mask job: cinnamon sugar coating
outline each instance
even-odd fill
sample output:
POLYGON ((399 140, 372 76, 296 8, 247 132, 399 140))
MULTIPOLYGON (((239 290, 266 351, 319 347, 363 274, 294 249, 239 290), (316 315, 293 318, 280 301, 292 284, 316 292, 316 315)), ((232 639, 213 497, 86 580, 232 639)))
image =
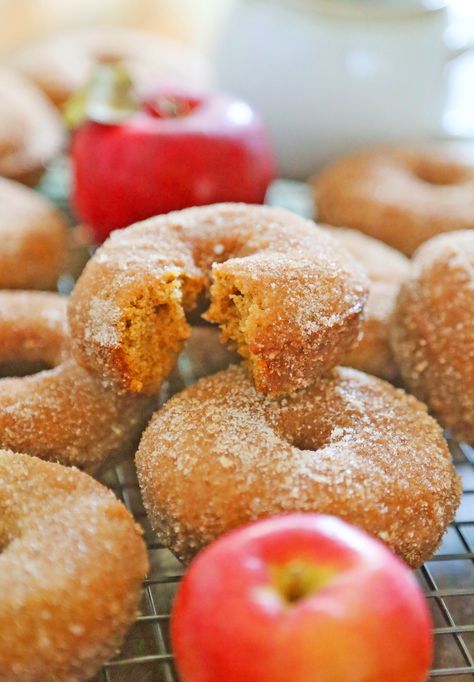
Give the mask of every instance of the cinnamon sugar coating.
POLYGON ((124 507, 111 492, 90 477, 78 471, 21 454, 0 450, 0 682, 81 682, 90 678, 121 644, 126 631, 136 617, 142 580, 148 568, 146 550, 141 531, 124 507))
POLYGON ((389 247, 379 240, 373 239, 355 230, 340 228, 328 228, 334 236, 364 268, 370 280, 370 287, 361 339, 345 358, 343 364, 390 381, 396 380, 398 372, 389 341, 389 334, 391 318, 401 284, 409 275, 410 261, 398 251, 389 247))
POLYGON ((0 177, 0 240, 2 245, 0 251, 0 289, 54 289, 59 277, 65 269, 69 248, 68 226, 65 219, 52 203, 48 201, 38 193, 10 180, 0 177))
POLYGON ((438 145, 426 150, 398 148, 377 149, 343 158, 326 168, 312 179, 314 187, 318 219, 332 225, 354 228, 383 241, 410 256, 420 244, 439 233, 474 228, 474 165, 470 163, 458 152, 438 145))
POLYGON ((3 67, 0 70, 0 176, 12 179, 31 186, 35 185, 41 176, 47 163, 53 159, 60 151, 63 143, 63 127, 61 119, 47 98, 31 83, 18 73, 3 67))
POLYGON ((474 445, 474 231, 462 231, 445 235, 441 235, 424 244, 414 256, 410 278, 401 289, 393 321, 392 342, 395 356, 405 383, 412 392, 426 402, 435 417, 458 438, 474 445))
POLYGON ((93 472, 110 459, 126 456, 134 451, 141 433, 153 410, 154 403, 152 399, 121 394, 104 387, 76 363, 70 356, 70 341, 66 316, 66 300, 57 294, 36 292, 0 292, 0 374, 39 368, 44 370, 35 374, 0 379, 0 448, 9 448, 93 472))
POLYGON ((153 218, 113 234, 88 263, 71 297, 69 315, 74 343, 73 352, 78 361, 91 372, 130 391, 149 393, 155 391, 171 370, 190 330, 184 313, 193 308, 200 293, 209 288, 210 307, 203 317, 220 325, 223 340, 228 342, 246 359, 258 390, 275 396, 306 385, 341 360, 357 339, 367 296, 368 283, 362 270, 330 236, 314 224, 281 209, 241 204, 221 204, 212 206, 188 209, 153 218))
POLYGON ((206 378, 172 398, 155 415, 143 435, 135 460, 145 506, 159 541, 170 548, 181 559, 188 562, 197 551, 223 533, 250 520, 291 511, 311 511, 337 515, 380 538, 410 565, 416 568, 433 555, 459 503, 462 490, 441 431, 422 403, 382 380, 348 368, 336 368, 309 388, 275 400, 257 393, 244 367, 235 366, 206 378))

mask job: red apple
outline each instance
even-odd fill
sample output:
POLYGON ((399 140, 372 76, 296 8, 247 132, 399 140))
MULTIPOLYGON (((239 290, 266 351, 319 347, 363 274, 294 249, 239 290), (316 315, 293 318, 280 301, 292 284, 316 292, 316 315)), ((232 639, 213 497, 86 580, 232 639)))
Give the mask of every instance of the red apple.
MULTIPOLYGON (((128 115, 120 108, 119 122, 108 124, 107 105, 99 107, 96 101, 92 111, 100 113, 96 120, 87 120, 74 133, 72 142, 73 204, 78 217, 91 227, 98 243, 103 241, 110 231, 157 214, 187 207, 225 201, 262 203, 268 186, 275 175, 274 157, 261 120, 246 103, 220 93, 201 94, 161 88, 135 102, 128 115)), ((112 122, 117 109, 111 108, 112 122)), ((132 100, 126 99, 127 107, 132 100)))
POLYGON ((180 586, 172 612, 171 635, 181 682, 423 682, 427 678, 432 652, 431 622, 425 600, 410 570, 382 544, 365 533, 333 517, 311 514, 293 514, 260 521, 227 534, 203 551, 192 563, 180 586))

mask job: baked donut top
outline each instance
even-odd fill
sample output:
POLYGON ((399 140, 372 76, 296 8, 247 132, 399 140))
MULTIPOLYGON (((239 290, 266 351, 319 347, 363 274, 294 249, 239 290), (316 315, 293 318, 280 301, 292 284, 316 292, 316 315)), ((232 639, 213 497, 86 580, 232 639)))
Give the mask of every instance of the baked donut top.
POLYGON ((315 175, 313 179, 317 209, 320 220, 336 225, 355 228, 385 242, 409 255, 423 242, 442 232, 474 228, 474 161, 456 146, 433 145, 425 148, 380 148, 354 154, 340 159, 315 175))
POLYGON ((450 149, 435 146, 426 149, 394 148, 387 147, 359 153, 340 159, 323 171, 315 178, 316 184, 322 186, 327 182, 346 184, 345 190, 349 193, 353 186, 364 196, 366 195, 375 202, 399 202, 403 205, 413 202, 413 191, 416 186, 416 204, 423 202, 427 210, 429 199, 442 202, 455 208, 456 202, 456 187, 474 184, 474 163, 454 148, 450 149))
MULTIPOLYGON (((166 454, 186 476, 204 455, 212 441, 211 456, 215 466, 224 470, 240 462, 241 472, 246 471, 248 463, 270 457, 285 471, 287 491, 291 489, 305 465, 306 453, 309 465, 314 452, 318 451, 318 475, 323 483, 325 466, 332 479, 336 466, 342 481, 352 480, 353 494, 364 499, 372 493, 366 479, 377 472, 383 476, 398 447, 405 442, 407 428, 424 447, 424 453, 449 462, 450 456, 440 427, 427 413, 427 408, 415 398, 379 379, 350 368, 336 367, 326 376, 306 389, 275 399, 259 394, 255 389, 244 366, 232 365, 225 370, 204 378, 170 399, 154 416, 151 429, 147 430, 146 448, 152 452, 166 454), (375 445, 375 450, 370 452, 372 469, 368 471, 363 459, 350 457, 375 445), (382 447, 380 438, 384 431, 387 435, 382 447), (288 467, 288 456, 294 464, 288 467), (398 430, 402 423, 406 428, 398 430)), ((419 463, 414 457, 403 475, 415 480, 420 472, 419 463)))
POLYGON ((311 382, 318 374, 334 365, 355 342, 360 328, 362 311, 367 297, 368 282, 362 270, 333 238, 314 224, 282 209, 240 204, 221 204, 180 211, 157 217, 115 232, 88 263, 71 297, 69 313, 76 358, 87 368, 112 380, 120 377, 122 384, 132 391, 153 391, 171 369, 177 352, 190 331, 183 313, 195 305, 198 294, 207 289, 212 302, 204 318, 220 324, 224 339, 230 339, 240 354, 247 359, 259 390, 274 394, 288 391, 311 382))
POLYGON ((469 230, 440 235, 423 244, 413 258, 410 277, 401 289, 394 315, 391 337, 396 359, 404 379, 411 390, 428 404, 432 412, 446 428, 450 428, 458 439, 474 444, 474 231, 469 230))
MULTIPOLYGON (((445 329, 457 334, 456 338, 451 338, 450 342, 455 343, 462 335, 463 331, 470 329, 474 340, 474 231, 469 230, 440 235, 426 242, 418 249, 413 258, 410 274, 405 287, 417 297, 420 304, 424 301, 435 315, 431 323, 445 329)), ((464 355, 469 352, 469 344, 466 343, 464 355)), ((471 352, 474 354, 474 345, 471 352)))
POLYGON ((148 567, 146 549, 141 532, 122 503, 110 491, 89 476, 74 469, 5 450, 0 450, 0 590, 2 597, 0 604, 0 667, 2 679, 12 681, 80 680, 89 679, 120 645, 125 631, 135 618, 142 580, 148 567))
POLYGON ((447 277, 452 273, 458 273, 461 280, 468 286, 474 284, 474 231, 459 231, 448 234, 439 235, 424 243, 416 252, 412 261, 412 278, 417 278, 427 267, 436 267, 441 270, 437 273, 442 276, 441 266, 447 277))
POLYGON ((60 118, 50 103, 37 88, 22 76, 5 68, 0 68, 0 176, 16 179, 27 184, 33 184, 43 168, 60 150, 63 140, 63 127, 60 118))
POLYGON ((398 292, 402 283, 407 279, 410 271, 410 261, 403 254, 380 241, 372 238, 356 230, 344 228, 332 228, 328 226, 327 228, 334 237, 339 240, 342 244, 364 269, 368 276, 370 283, 369 296, 365 312, 366 325, 369 321, 376 320, 388 324, 392 314, 398 292))
POLYGON ((57 365, 70 355, 69 350, 69 334, 66 315, 67 301, 57 294, 42 292, 8 291, 0 291, 0 376, 2 366, 13 367, 17 365, 43 364, 49 367, 53 367, 57 365))
POLYGON ((295 510, 334 513, 378 535, 414 565, 435 548, 459 501, 460 488, 440 426, 427 413, 425 405, 384 381, 349 368, 336 368, 308 388, 274 400, 257 393, 247 373, 242 367, 232 366, 226 370, 205 378, 173 397, 155 414, 143 436, 137 455, 139 479, 146 504, 162 539, 188 560, 195 551, 224 531, 261 516, 295 510))
POLYGON ((189 48, 164 37, 147 32, 116 27, 82 29, 63 33, 44 42, 30 47, 22 51, 15 56, 13 63, 52 99, 55 104, 62 105, 68 97, 86 84, 97 64, 102 61, 115 59, 120 61, 139 87, 145 87, 159 80, 203 87, 210 83, 210 67, 204 58, 189 48))
POLYGON ((64 533, 69 533, 66 524, 68 507, 71 513, 75 506, 72 501, 84 500, 88 506, 95 503, 98 507, 103 503, 107 506, 116 506, 118 515, 131 522, 131 518, 123 505, 114 497, 113 493, 87 475, 72 468, 68 468, 58 464, 44 462, 38 458, 5 450, 0 450, 0 547, 4 547, 16 537, 34 530, 35 525, 44 523, 48 518, 62 512, 63 518, 62 524, 64 533))
POLYGON ((56 461, 92 472, 105 465, 107 460, 123 458, 134 452, 140 435, 155 407, 158 398, 139 395, 130 396, 105 387, 75 362, 70 353, 70 338, 66 314, 67 300, 57 294, 33 291, 0 291, 0 447, 34 455, 46 460, 56 461))
POLYGON ((335 238, 339 240, 357 261, 362 265, 370 280, 371 286, 375 283, 387 284, 398 286, 408 275, 410 268, 410 261, 402 254, 379 240, 371 238, 357 230, 345 228, 336 228, 323 225, 335 238))
MULTIPOLYGON (((64 243, 64 250, 66 249, 67 223, 55 206, 40 194, 17 182, 0 177, 0 238, 2 245, 0 256, 0 261, 10 254, 17 254, 24 246, 25 242, 32 239, 41 241, 43 234, 46 238, 52 233, 58 233, 64 243)), ((0 282, 2 277, 0 272, 0 282)))

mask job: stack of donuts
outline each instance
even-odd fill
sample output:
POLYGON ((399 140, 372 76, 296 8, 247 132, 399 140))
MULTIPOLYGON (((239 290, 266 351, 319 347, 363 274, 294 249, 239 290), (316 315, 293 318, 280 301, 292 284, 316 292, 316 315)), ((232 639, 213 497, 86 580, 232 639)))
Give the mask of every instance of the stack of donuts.
POLYGON ((148 568, 141 532, 119 500, 90 476, 119 459, 134 456, 143 500, 157 538, 185 563, 221 534, 254 519, 291 511, 313 511, 337 515, 376 536, 415 569, 434 554, 460 502, 461 488, 442 430, 474 444, 474 170, 464 163, 403 150, 383 150, 343 160, 312 180, 321 226, 278 207, 223 204, 188 209, 152 218, 114 233, 90 258, 69 299, 51 292, 65 263, 68 230, 60 213, 37 194, 7 178, 0 179, 0 231, 10 241, 0 252, 0 571, 0 681, 87 680, 114 653, 137 613, 141 582, 148 568), (203 317, 200 327, 191 328, 190 315, 203 317))
MULTIPOLYGON (((245 362, 208 377, 171 398, 152 419, 141 440, 135 461, 147 511, 160 541, 185 562, 224 531, 265 515, 298 510, 320 511, 339 515, 378 536, 415 568, 433 554, 459 502, 460 488, 440 427, 421 402, 380 379, 353 369, 337 367, 358 343, 369 287, 364 271, 330 232, 280 209, 224 205, 189 210, 158 217, 114 234, 88 264, 72 295, 69 312, 75 355, 87 369, 112 385, 144 393, 156 390, 190 332, 185 314, 207 285, 210 304, 203 317, 220 325, 221 333, 245 362)), ((389 256, 384 264, 395 263, 391 275, 372 275, 375 283, 406 278, 408 266, 402 257, 369 240, 368 246, 389 256)), ((354 249, 360 236, 345 232, 349 248, 354 249)), ((395 294, 380 287, 393 308, 395 294)), ((372 353, 365 351, 359 355, 360 364, 372 353)))

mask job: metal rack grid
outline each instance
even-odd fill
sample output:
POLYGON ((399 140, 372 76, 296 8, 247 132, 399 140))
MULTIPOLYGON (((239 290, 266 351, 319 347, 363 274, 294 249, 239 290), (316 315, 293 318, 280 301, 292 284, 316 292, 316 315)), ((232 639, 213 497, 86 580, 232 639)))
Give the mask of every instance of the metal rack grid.
MULTIPOLYGON (((435 656, 430 680, 441 678, 449 682, 465 682, 474 677, 474 450, 466 445, 459 445, 451 441, 450 447, 464 486, 463 500, 455 520, 448 530, 438 553, 417 572, 417 578, 428 600, 433 619, 435 638, 435 656)), ((169 637, 169 623, 171 604, 184 569, 169 551, 156 543, 143 507, 132 463, 127 463, 113 469, 103 477, 103 482, 115 491, 145 530, 151 569, 144 583, 140 615, 131 629, 119 655, 104 666, 103 670, 94 678, 95 682, 178 682, 178 677, 174 666, 169 637)))

